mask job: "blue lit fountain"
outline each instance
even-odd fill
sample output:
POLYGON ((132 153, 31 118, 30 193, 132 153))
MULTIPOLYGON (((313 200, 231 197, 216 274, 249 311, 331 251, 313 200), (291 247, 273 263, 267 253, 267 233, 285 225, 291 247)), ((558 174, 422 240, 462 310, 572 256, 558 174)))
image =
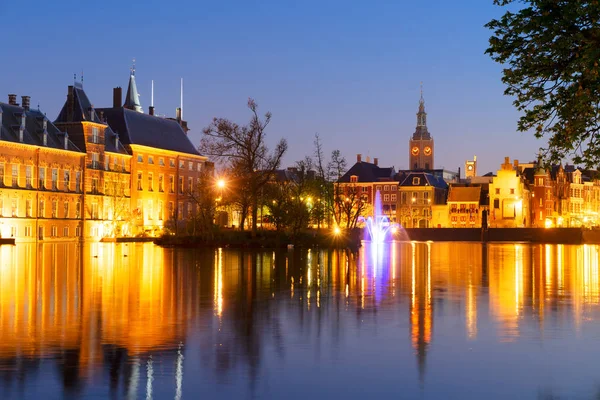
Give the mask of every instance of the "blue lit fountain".
POLYGON ((373 243, 381 243, 385 242, 389 231, 397 230, 400 226, 396 223, 391 223, 388 217, 382 213, 381 195, 378 189, 375 193, 375 197, 373 211, 373 216, 368 217, 365 219, 361 218, 363 223, 364 221, 366 228, 366 233, 368 233, 369 237, 368 239, 365 236, 365 240, 370 240, 373 243))

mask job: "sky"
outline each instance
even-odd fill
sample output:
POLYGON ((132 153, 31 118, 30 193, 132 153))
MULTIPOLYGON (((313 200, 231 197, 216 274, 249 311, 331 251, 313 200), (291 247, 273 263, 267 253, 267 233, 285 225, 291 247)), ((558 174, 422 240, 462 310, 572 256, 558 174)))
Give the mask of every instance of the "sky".
POLYGON ((298 1, 266 0, 115 1, 89 2, 33 0, 26 3, 0 1, 0 18, 4 35, 0 79, 0 101, 6 102, 8 93, 31 96, 31 105, 44 111, 51 120, 57 117, 75 75, 84 77, 84 88, 95 107, 112 106, 112 87, 122 86, 125 93, 133 58, 141 103, 146 112, 150 104, 151 80, 154 80, 154 103, 157 113, 174 117, 180 96, 180 78, 184 79, 184 119, 188 120, 190 138, 196 146, 213 117, 224 117, 244 125, 251 117, 246 106, 249 96, 257 102, 261 113, 269 111, 274 115, 266 135, 271 149, 280 138, 286 138, 289 148, 281 166, 288 167, 314 152, 314 136, 319 133, 326 154, 338 148, 351 166, 359 155, 379 158, 379 165, 408 168, 408 140, 414 131, 422 81, 428 125, 435 142, 435 167, 464 171, 464 162, 477 156, 479 175, 498 170, 505 157, 530 162, 544 142, 515 129, 519 113, 512 107, 512 99, 502 94, 501 67, 484 54, 491 34, 483 25, 505 11, 491 0, 367 1, 309 0, 298 1))

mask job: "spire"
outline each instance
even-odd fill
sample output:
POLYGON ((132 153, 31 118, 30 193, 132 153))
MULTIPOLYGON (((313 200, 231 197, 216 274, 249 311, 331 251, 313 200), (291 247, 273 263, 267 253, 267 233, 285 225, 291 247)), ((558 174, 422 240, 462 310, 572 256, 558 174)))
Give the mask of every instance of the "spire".
POLYGON ((423 82, 421 82, 420 89, 420 95, 419 106, 417 116, 417 125, 415 133, 413 135, 413 139, 423 139, 430 140, 430 135, 427 128, 427 122, 426 124, 427 114, 425 111, 424 99, 423 94, 423 82))
POLYGON ((135 60, 134 58, 132 67, 130 71, 130 75, 128 89, 126 94, 126 98, 123 107, 129 109, 142 113, 143 113, 143 109, 140 104, 139 100, 139 96, 135 79, 135 60))

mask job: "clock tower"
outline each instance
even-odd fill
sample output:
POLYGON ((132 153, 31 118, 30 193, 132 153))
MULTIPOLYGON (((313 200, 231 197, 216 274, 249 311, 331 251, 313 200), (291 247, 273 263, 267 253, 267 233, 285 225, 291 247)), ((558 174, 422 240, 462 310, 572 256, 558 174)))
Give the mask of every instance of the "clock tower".
POLYGON ((469 160, 465 162, 465 177, 467 178, 471 178, 477 176, 477 160, 476 156, 474 156, 472 161, 469 161, 469 160))
POLYGON ((417 124, 416 129, 409 142, 409 158, 410 162, 409 169, 414 170, 430 170, 434 169, 434 142, 427 128, 426 121, 427 115, 425 110, 422 87, 421 88, 421 97, 419 103, 419 109, 417 115, 417 124))

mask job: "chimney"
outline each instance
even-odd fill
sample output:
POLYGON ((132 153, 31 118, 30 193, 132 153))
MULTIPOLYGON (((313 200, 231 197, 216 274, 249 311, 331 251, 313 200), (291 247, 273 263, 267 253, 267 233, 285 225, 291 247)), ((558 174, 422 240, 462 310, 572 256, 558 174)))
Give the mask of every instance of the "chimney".
POLYGON ((516 159, 514 160, 513 161, 513 165, 515 169, 518 169, 519 165, 519 161, 516 159))
POLYGON ((100 120, 100 122, 104 122, 104 111, 99 111, 98 114, 98 116, 100 120))
POLYGON ((179 106, 176 110, 176 118, 177 122, 181 122, 181 109, 179 106))
POLYGON ((357 154, 357 163, 361 163, 362 161, 361 154, 357 154))
POLYGON ((11 105, 19 105, 16 102, 17 95, 15 94, 9 94, 8 97, 8 104, 11 105))
POLYGON ((21 96, 22 100, 22 107, 27 111, 29 111, 30 107, 30 96, 21 96))
POLYGON ((113 89, 113 108, 120 108, 122 103, 122 89, 121 87, 117 87, 113 89))
POLYGON ((374 158, 374 165, 377 166, 378 166, 378 158, 374 158))
POLYGON ((73 90, 74 88, 71 84, 69 87, 68 85, 67 106, 67 120, 68 122, 72 122, 73 120, 74 104, 74 95, 73 90))
POLYGON ((154 116, 154 106, 149 106, 149 115, 154 116))

